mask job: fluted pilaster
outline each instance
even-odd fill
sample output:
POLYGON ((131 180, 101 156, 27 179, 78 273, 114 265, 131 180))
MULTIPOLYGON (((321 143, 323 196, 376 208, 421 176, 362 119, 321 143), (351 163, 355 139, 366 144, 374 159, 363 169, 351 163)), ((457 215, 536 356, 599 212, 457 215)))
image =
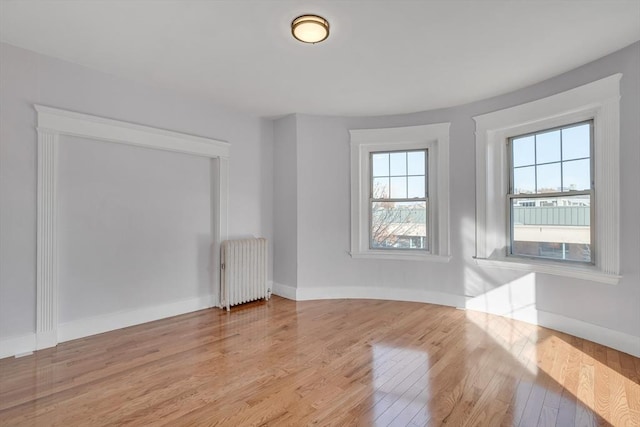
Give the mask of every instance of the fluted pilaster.
POLYGON ((610 98, 603 102, 598 112, 595 125, 596 139, 599 143, 595 144, 595 189, 596 209, 595 213, 596 233, 596 263, 603 272, 615 275, 619 274, 619 247, 620 231, 619 227, 620 219, 619 207, 620 203, 620 180, 619 159, 620 155, 619 142, 619 96, 610 98))
POLYGON ((37 244, 37 292, 36 323, 37 349, 52 347, 57 344, 58 303, 57 293, 56 230, 56 173, 58 133, 45 129, 38 129, 38 159, 37 244))

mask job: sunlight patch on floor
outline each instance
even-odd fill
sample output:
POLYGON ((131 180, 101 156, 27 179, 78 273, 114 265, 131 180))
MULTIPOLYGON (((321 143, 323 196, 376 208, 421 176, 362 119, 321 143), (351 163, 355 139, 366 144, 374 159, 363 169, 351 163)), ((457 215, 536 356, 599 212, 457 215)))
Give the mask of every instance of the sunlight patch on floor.
POLYGON ((608 351, 599 357, 611 357, 605 364, 593 357, 594 349, 598 348, 600 352, 606 352, 606 348, 590 342, 584 341, 585 350, 580 350, 555 335, 545 339, 539 346, 542 353, 551 347, 555 347, 554 351, 558 356, 551 366, 540 367, 544 372, 574 395, 581 403, 611 424, 617 426, 640 426, 640 385, 620 373, 621 369, 616 351, 608 351), (567 384, 567 369, 579 369, 577 386, 573 384, 567 384), (569 360, 575 360, 575 366, 561 365, 563 361, 563 355, 568 355, 569 360))
POLYGON ((511 354, 516 361, 529 373, 533 375, 537 375, 538 369, 535 358, 535 347, 538 337, 537 326, 519 322, 515 322, 510 319, 480 312, 469 310, 466 313, 466 318, 486 333, 492 340, 506 351, 511 354))

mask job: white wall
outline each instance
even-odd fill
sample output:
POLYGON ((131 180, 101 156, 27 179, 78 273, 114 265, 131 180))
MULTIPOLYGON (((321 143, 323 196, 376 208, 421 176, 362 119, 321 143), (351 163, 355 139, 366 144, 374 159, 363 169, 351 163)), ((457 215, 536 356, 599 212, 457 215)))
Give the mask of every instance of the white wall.
MULTIPOLYGON (((231 144, 229 203, 229 238, 256 235, 273 240, 273 125, 272 121, 230 111, 207 99, 180 95, 144 84, 117 78, 73 64, 0 43, 0 341, 33 333, 35 329, 36 211, 36 114, 33 103, 227 141, 231 144)), ((197 160, 170 153, 140 155, 136 148, 123 147, 130 151, 112 155, 113 162, 135 158, 146 162, 143 169, 128 171, 126 179, 142 186, 149 173, 167 184, 172 180, 178 194, 156 193, 156 198, 146 202, 154 203, 169 199, 186 203, 190 210, 203 205, 201 179, 208 169, 197 160), (194 194, 183 191, 195 183, 194 194)), ((187 295, 207 295, 212 292, 204 287, 204 244, 196 239, 196 233, 205 238, 210 231, 201 220, 208 212, 189 213, 192 225, 180 224, 176 230, 187 227, 189 235, 160 243, 164 251, 174 243, 185 246, 179 270, 189 282, 184 289, 169 289, 177 271, 162 284, 161 300, 179 299, 187 295), (190 255, 196 256, 189 267, 185 264, 190 255)), ((137 271, 141 278, 128 290, 117 284, 118 294, 103 294, 104 299, 111 301, 103 307, 104 311, 129 308, 141 301, 136 295, 155 291, 149 276, 137 271)), ((101 147, 94 142, 84 145, 74 141, 78 145, 68 152, 62 150, 63 162, 66 156, 108 156, 106 150, 119 150, 101 147), (74 149, 81 146, 88 151, 81 154, 74 149)), ((77 287, 92 271, 73 268, 63 270, 61 287, 77 287)), ((67 168, 78 164, 74 159, 62 168, 62 179, 70 184, 85 178, 90 171, 74 172, 67 168)), ((83 242, 83 237, 75 235, 61 242, 68 250, 66 257, 79 257, 79 251, 70 247, 83 242)), ((62 315, 70 319, 84 316, 90 312, 86 307, 69 308, 62 315)), ((91 212, 68 212, 63 209, 62 222, 82 217, 91 212)), ((181 212, 166 212, 165 221, 181 218, 181 212)), ((79 233, 81 224, 62 224, 79 233)), ((105 266, 96 266, 94 273, 104 275, 105 266)), ((117 280, 118 276, 102 276, 101 281, 117 280)), ((63 193, 62 197, 76 200, 77 195, 63 193)), ((86 303, 83 296, 73 303, 80 305, 86 303)), ((116 183, 102 183, 105 190, 116 183)), ((157 261, 147 258, 145 267, 157 261)), ((120 201, 133 200, 130 193, 120 201)), ((146 183, 148 189, 159 183, 146 183)), ((143 215, 140 204, 136 215, 143 215)), ((81 206, 74 202, 66 208, 81 206)), ((138 229, 139 235, 150 230, 138 229)), ((133 267, 128 266, 128 272, 134 274, 133 267)), ((162 239, 163 235, 154 235, 154 239, 162 239)), ((61 146, 68 142, 63 136, 61 146)))
MULTIPOLYGON (((640 42, 618 52, 540 84, 502 96, 454 108, 396 116, 353 118, 296 115, 273 121, 236 113, 212 104, 212 100, 186 96, 118 78, 0 43, 0 340, 32 333, 35 329, 36 203, 36 144, 34 103, 229 141, 231 145, 229 236, 261 235, 274 241, 274 279, 301 298, 351 296, 413 299, 459 305, 474 297, 489 309, 504 298, 504 288, 527 297, 507 302, 516 311, 527 312, 527 305, 532 303, 533 313, 551 324, 560 318, 559 329, 572 322, 578 329, 585 326, 640 341, 640 200, 636 195, 640 180, 640 42), (624 73, 621 83, 621 282, 615 286, 574 279, 479 268, 472 262, 475 244, 475 145, 473 116, 546 97, 618 72, 624 73), (349 129, 416 125, 451 121, 451 261, 445 264, 353 259, 349 256, 349 129)), ((191 278, 199 277, 196 265, 191 278)), ((69 316, 85 316, 84 311, 69 316)))
MULTIPOLYGON (((274 194, 274 206, 278 206, 277 213, 274 217, 274 259, 280 259, 279 263, 274 266, 274 282, 295 289, 297 282, 297 220, 298 216, 297 207, 297 173, 296 118, 293 114, 276 121, 274 128, 274 188, 278 189, 274 194)), ((282 293, 286 292, 281 289, 276 292, 282 293)))
MULTIPOLYGON (((631 341, 620 346, 626 351, 640 351, 640 203, 637 190, 640 183, 640 125, 640 42, 616 53, 552 79, 516 92, 455 108, 396 116, 352 118, 297 115, 298 185, 298 265, 296 294, 298 298, 364 297, 410 299, 462 306, 475 297, 474 307, 545 324, 576 334, 591 328, 606 336, 610 332, 621 340, 631 341), (600 283, 540 274, 532 276, 522 272, 477 267, 472 258, 475 254, 475 129, 473 116, 520 104, 555 94, 619 72, 623 73, 621 84, 621 272, 623 279, 615 286, 600 283), (353 259, 349 256, 349 129, 419 125, 451 121, 450 140, 450 185, 451 261, 447 263, 353 259), (497 291, 503 287, 520 294, 510 301, 497 291)), ((282 260, 275 257, 276 269, 282 260)), ((281 207, 275 205, 276 217, 281 207)), ((595 334, 586 337, 596 340, 595 334)))
POLYGON ((66 323, 106 314, 214 295, 211 263, 212 255, 210 162, 209 158, 73 137, 61 136, 58 153, 58 242, 59 322, 66 323))

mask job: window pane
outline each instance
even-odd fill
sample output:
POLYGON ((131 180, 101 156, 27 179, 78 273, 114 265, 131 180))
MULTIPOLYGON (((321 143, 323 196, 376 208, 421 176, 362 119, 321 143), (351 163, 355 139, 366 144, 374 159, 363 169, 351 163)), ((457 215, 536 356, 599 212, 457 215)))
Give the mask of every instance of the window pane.
POLYGON ((535 136, 528 136, 530 137, 516 138, 512 140, 513 159, 513 167, 532 165, 535 163, 535 136))
POLYGON ((578 160, 563 162, 563 177, 564 191, 575 191, 588 190, 591 188, 590 169, 590 159, 585 159, 583 160, 578 160))
POLYGON ((561 160, 560 155, 560 130, 543 133, 536 135, 536 164, 551 162, 556 162, 561 160))
POLYGON ((427 249, 427 219, 425 202, 372 202, 371 209, 371 225, 370 244, 373 249, 389 248, 408 249, 427 249))
POLYGON ((512 235, 511 254, 519 255, 586 262, 591 262, 591 223, 590 196, 569 196, 565 197, 556 197, 532 199, 512 199, 511 211, 512 225, 512 235))
POLYGON ((537 193, 542 193, 557 192, 561 191, 561 163, 554 163, 545 165, 537 166, 537 193))
POLYGON ((514 169, 513 186, 513 194, 522 194, 535 193, 535 166, 527 167, 518 168, 514 169))
POLYGON ((372 155, 372 164, 373 164, 372 168, 373 176, 376 177, 385 176, 389 176, 389 153, 378 153, 372 155))
POLYGON ((590 157, 590 124, 584 124, 562 130, 562 150, 563 160, 567 160, 590 157))
POLYGON ((425 176, 419 176, 417 177, 408 177, 408 191, 407 198, 425 198, 425 176))
POLYGON ((373 198, 378 199, 389 198, 389 180, 388 176, 383 178, 373 178, 373 198))
POLYGON ((396 153, 390 153, 390 175, 393 176, 406 175, 407 157, 407 152, 398 152, 396 153))
POLYGON ((425 151, 417 151, 415 152, 408 152, 408 175, 425 175, 425 151))
POLYGON ((391 198, 407 198, 407 177, 390 177, 391 183, 391 198))

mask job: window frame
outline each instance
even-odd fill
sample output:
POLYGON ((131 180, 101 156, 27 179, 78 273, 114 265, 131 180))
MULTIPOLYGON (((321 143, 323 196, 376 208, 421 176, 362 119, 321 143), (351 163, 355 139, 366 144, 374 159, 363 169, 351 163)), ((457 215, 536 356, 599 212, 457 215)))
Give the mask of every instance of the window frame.
MULTIPOLYGON (((508 186, 506 198, 507 220, 507 230, 508 236, 506 252, 507 257, 535 260, 545 260, 578 265, 595 265, 597 249, 596 245, 595 220, 595 208, 596 202, 594 173, 595 169, 594 156, 594 120, 590 119, 544 129, 513 136, 506 138, 507 150, 508 186), (513 253, 513 229, 514 225, 512 208, 514 199, 535 199, 569 197, 589 194, 590 198, 590 247, 591 261, 564 260, 530 255, 513 253), (590 139, 589 144, 589 153, 590 181, 589 190, 565 191, 550 193, 542 193, 526 194, 514 193, 514 173, 515 167, 513 163, 513 140, 517 139, 570 128, 579 126, 589 124, 590 139)), ((560 162, 552 162, 561 164, 561 177, 562 175, 562 164, 567 161, 583 160, 587 158, 563 160, 561 155, 560 162)), ((562 154, 562 138, 560 149, 562 154)), ((536 158, 535 166, 539 165, 536 158)))
POLYGON ((620 168, 620 80, 623 74, 619 73, 567 91, 531 102, 473 117, 476 123, 476 250, 475 263, 484 267, 513 269, 582 279, 608 284, 617 284, 621 278, 619 257, 620 251, 620 168), (595 237, 594 242, 597 248, 594 265, 570 265, 552 260, 506 257, 507 216, 504 208, 508 182, 506 163, 507 159, 506 139, 510 137, 593 119, 593 160, 594 164, 593 177, 597 191, 594 216, 595 237))
POLYGON ((351 247, 350 254, 352 258, 365 258, 422 261, 448 262, 450 258, 449 253, 449 131, 450 123, 439 123, 427 125, 376 129, 350 129, 351 165, 351 247), (426 176, 429 199, 428 212, 428 251, 411 249, 370 249, 370 224, 371 164, 370 157, 373 152, 409 151, 423 149, 428 150, 426 176))
MULTIPOLYGON (((369 233, 369 249, 377 251, 387 249, 373 246, 373 236, 372 232, 373 216, 373 203, 380 202, 409 202, 424 201, 426 212, 425 223, 426 235, 426 244, 424 249, 418 248, 388 248, 388 250, 399 251, 399 250, 422 251, 429 253, 431 248, 432 222, 430 216, 431 208, 429 202, 429 148, 413 148, 415 149, 373 151, 369 151, 369 202, 368 206, 369 210, 369 223, 368 227, 369 233), (373 161, 373 156, 377 154, 408 153, 412 152, 424 152, 425 158, 425 162, 424 166, 425 170, 424 178, 425 180, 425 190, 424 197, 412 198, 391 198, 391 183, 388 198, 375 198, 373 193, 374 191, 374 182, 373 161)), ((391 169, 389 172, 388 178, 403 176, 408 180, 409 176, 408 167, 406 175, 391 175, 391 169)))

